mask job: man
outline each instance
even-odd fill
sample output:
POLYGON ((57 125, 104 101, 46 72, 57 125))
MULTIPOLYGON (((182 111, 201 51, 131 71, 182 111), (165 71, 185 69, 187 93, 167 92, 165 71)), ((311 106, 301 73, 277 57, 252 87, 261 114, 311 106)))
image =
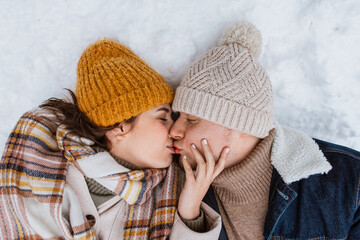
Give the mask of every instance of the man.
POLYGON ((206 197, 206 202, 221 214, 225 230, 219 237, 223 239, 360 239, 360 153, 354 150, 311 138, 303 133, 276 123, 273 116, 273 95, 270 80, 258 60, 261 50, 261 34, 252 24, 243 22, 235 26, 224 34, 219 46, 212 48, 190 66, 176 92, 173 109, 180 112, 180 116, 171 128, 170 133, 175 140, 175 151, 181 155, 181 160, 184 165, 196 168, 196 158, 190 144, 195 144, 197 149, 204 154, 204 145, 199 142, 205 138, 211 148, 215 158, 219 158, 223 148, 227 145, 230 149, 225 164, 225 169, 214 181, 206 197))

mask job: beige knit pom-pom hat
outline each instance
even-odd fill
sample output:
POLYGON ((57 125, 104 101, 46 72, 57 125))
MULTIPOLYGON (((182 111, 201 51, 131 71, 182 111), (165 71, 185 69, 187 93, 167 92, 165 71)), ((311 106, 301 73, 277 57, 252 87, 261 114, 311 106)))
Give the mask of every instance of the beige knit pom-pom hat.
POLYGON ((182 112, 196 116, 237 131, 261 138, 265 138, 274 126, 273 105, 273 95, 271 83, 265 71, 259 64, 258 59, 261 53, 262 38, 260 32, 253 24, 246 22, 240 22, 229 29, 225 32, 218 46, 213 48, 208 51, 200 58, 192 64, 186 73, 180 85, 176 90, 175 97, 173 104, 173 110, 182 112))

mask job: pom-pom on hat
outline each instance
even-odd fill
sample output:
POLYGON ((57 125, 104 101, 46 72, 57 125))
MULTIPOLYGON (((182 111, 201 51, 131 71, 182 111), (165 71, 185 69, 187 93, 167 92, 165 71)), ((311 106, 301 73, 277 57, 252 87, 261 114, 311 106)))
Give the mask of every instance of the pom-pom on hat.
POLYGON ((222 38, 219 43, 220 46, 235 43, 237 43, 247 49, 258 59, 261 53, 262 43, 262 39, 260 31, 252 24, 248 22, 243 21, 243 22, 238 23, 233 26, 230 28, 224 33, 222 38))
POLYGON ((267 136, 270 130, 274 127, 273 106, 273 95, 271 83, 265 71, 259 63, 258 59, 261 53, 262 41, 261 35, 259 31, 253 24, 243 21, 233 26, 225 32, 217 47, 212 48, 190 66, 183 79, 180 85, 176 90, 173 106, 174 111, 179 111, 199 117, 215 123, 256 137, 263 138, 267 136))
POLYGON ((97 41, 86 48, 80 57, 77 68, 77 80, 75 92, 79 108, 92 122, 99 126, 107 127, 123 121, 165 103, 171 103, 173 99, 173 90, 159 74, 128 48, 116 41, 107 39, 97 41))

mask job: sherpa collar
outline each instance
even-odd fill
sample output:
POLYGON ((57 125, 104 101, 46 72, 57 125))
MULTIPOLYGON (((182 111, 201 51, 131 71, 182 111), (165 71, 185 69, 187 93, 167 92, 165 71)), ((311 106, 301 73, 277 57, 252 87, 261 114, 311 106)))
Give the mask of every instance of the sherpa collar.
POLYGON ((276 133, 273 144, 271 154, 271 161, 276 170, 277 170, 285 183, 289 184, 300 180, 309 177, 310 175, 328 173, 332 168, 332 167, 323 154, 319 147, 312 138, 301 132, 291 128, 275 123, 276 133))

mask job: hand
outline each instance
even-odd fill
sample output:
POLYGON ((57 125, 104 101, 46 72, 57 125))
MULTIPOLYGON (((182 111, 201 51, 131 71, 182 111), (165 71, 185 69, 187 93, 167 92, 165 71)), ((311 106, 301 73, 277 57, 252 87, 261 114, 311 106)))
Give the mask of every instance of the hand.
POLYGON ((188 220, 192 220, 197 218, 200 214, 200 205, 204 196, 208 190, 210 185, 217 176, 221 173, 224 168, 226 159, 228 155, 229 151, 229 147, 224 147, 222 151, 219 159, 216 165, 215 162, 214 157, 206 139, 202 139, 201 143, 203 147, 206 162, 193 143, 191 149, 197 163, 196 173, 194 174, 191 167, 186 158, 185 154, 181 160, 186 174, 186 178, 184 187, 181 193, 179 198, 178 209, 179 214, 183 219, 188 220))

